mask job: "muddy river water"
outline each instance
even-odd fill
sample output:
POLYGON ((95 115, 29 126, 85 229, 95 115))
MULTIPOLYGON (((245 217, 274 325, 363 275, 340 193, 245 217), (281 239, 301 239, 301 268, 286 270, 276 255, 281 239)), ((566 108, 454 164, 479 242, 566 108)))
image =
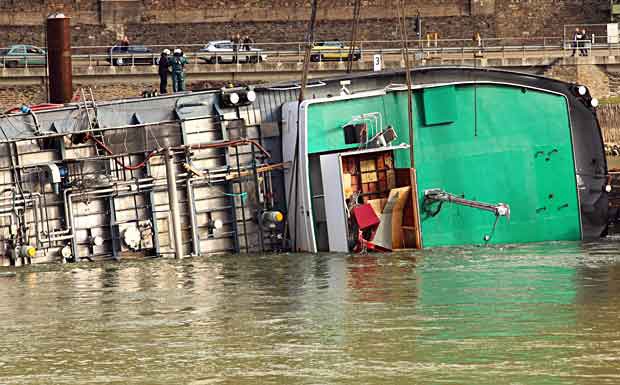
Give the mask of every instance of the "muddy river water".
POLYGON ((398 254, 353 256, 338 254, 311 255, 297 254, 234 256, 184 259, 88 263, 0 269, 0 384, 475 384, 620 384, 620 239, 594 243, 549 243, 510 247, 443 249, 398 254))

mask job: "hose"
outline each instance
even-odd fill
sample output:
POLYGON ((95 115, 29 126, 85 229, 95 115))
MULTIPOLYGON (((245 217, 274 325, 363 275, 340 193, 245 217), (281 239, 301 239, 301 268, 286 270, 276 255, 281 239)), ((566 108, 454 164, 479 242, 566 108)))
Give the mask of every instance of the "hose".
MULTIPOLYGON (((195 150, 215 148, 231 147, 235 147, 240 145, 251 144, 258 148, 267 158, 271 158, 270 154, 261 144, 254 140, 245 138, 235 140, 210 143, 203 143, 171 148, 172 150, 177 149, 191 149, 195 150)), ((142 161, 134 165, 126 165, 117 158, 113 158, 118 165, 127 170, 136 170, 144 167, 151 157, 163 153, 163 149, 151 150, 142 161)), ((91 134, 87 134, 87 139, 92 139, 93 141, 110 155, 115 155, 111 148, 91 134)))
MULTIPOLYGON (((127 170, 137 170, 145 166, 149 159, 162 150, 153 150, 140 162, 134 165, 126 165, 121 161, 117 158, 113 158, 116 163, 120 166, 127 170)), ((98 145, 103 149, 110 155, 114 155, 114 153, 106 144, 90 134, 87 134, 87 139, 91 139, 98 145)))

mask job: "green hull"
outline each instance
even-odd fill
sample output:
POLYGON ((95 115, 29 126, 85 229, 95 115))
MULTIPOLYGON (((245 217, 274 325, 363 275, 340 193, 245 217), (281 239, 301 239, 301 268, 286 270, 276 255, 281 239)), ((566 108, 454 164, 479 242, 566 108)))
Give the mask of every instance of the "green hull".
MULTIPOLYGON (((418 200, 421 210, 422 247, 428 247, 485 243, 485 236, 490 236, 489 243, 517 243, 553 240, 578 240, 582 238, 568 103, 564 95, 512 85, 468 83, 414 90, 413 111, 415 164, 417 172, 418 200), (510 220, 502 217, 497 221, 492 213, 448 203, 442 205, 441 210, 433 216, 425 212, 423 208, 436 209, 424 205, 424 190, 437 188, 471 200, 511 205, 510 220)), ((398 134, 397 142, 409 143, 406 91, 393 91, 386 94, 309 104, 307 112, 308 155, 357 148, 344 143, 342 128, 353 116, 380 111, 383 127, 392 126, 398 134)), ((410 167, 409 150, 396 150, 395 166, 401 168, 410 167)))

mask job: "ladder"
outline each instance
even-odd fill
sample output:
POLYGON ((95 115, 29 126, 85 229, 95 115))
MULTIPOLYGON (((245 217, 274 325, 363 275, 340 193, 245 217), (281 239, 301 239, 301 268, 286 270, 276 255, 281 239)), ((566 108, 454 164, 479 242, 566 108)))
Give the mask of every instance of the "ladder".
MULTIPOLYGON (((85 92, 84 88, 80 88, 79 91, 80 98, 78 102, 78 107, 81 112, 83 108, 84 114, 88 122, 88 128, 92 136, 105 144, 104 134, 100 131, 92 131, 100 127, 96 102, 94 96, 92 88, 88 87, 88 93, 85 92)), ((96 155, 98 156, 107 155, 96 143, 93 143, 96 155)))

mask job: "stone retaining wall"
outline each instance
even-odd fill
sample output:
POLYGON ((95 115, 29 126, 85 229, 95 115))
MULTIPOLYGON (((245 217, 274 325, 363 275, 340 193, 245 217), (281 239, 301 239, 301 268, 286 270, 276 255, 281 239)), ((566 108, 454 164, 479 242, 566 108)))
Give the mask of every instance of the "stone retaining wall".
POLYGON ((557 64, 547 69, 544 73, 545 76, 568 82, 582 84, 587 86, 592 96, 599 99, 606 98, 613 95, 614 89, 611 84, 610 79, 610 74, 601 66, 593 64, 584 64, 573 65, 557 64))
MULTIPOLYGON (((0 2, 0 46, 17 43, 33 43, 42 45, 44 41, 42 24, 46 15, 54 11, 62 11, 72 17, 74 45, 107 45, 115 42, 117 34, 127 33, 132 41, 148 44, 175 42, 202 43, 210 39, 228 38, 231 32, 250 33, 256 41, 302 40, 306 30, 306 21, 310 13, 310 0, 239 0, 221 1, 181 0, 4 0, 0 2)), ((523 37, 562 36, 564 24, 606 23, 609 18, 609 2, 590 0, 577 1, 537 0, 412 0, 407 2, 407 14, 412 17, 419 11, 423 19, 423 31, 437 32, 440 38, 469 38, 475 30, 485 37, 523 37)), ((395 0, 363 0, 361 14, 361 38, 377 40, 397 38, 395 0)), ((353 0, 319 0, 317 39, 346 39, 350 36, 353 0)))

